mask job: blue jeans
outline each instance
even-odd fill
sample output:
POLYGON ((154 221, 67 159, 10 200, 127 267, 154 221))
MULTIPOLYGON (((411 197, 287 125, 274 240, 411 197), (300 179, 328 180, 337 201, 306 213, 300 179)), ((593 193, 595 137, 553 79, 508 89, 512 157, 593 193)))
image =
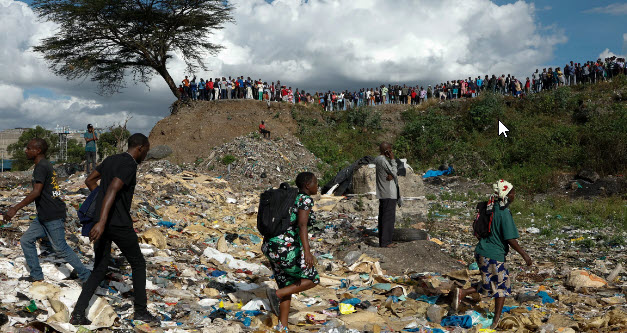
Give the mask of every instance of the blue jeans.
POLYGON ((30 275, 33 279, 40 280, 44 277, 38 258, 36 244, 37 239, 47 237, 59 257, 64 259, 76 270, 81 281, 86 281, 90 275, 90 271, 86 269, 74 251, 70 248, 65 239, 65 234, 64 219, 55 220, 42 223, 37 218, 31 222, 27 231, 22 236, 20 240, 21 245, 27 265, 30 269, 30 275))

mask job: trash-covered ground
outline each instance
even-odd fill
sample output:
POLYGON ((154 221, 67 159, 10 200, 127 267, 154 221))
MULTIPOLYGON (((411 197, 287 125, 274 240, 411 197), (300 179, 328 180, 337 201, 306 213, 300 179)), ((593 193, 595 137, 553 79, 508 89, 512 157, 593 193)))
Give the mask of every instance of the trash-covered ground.
POLYGON ((229 181, 232 188, 239 191, 252 190, 264 190, 271 187, 276 186, 282 182, 293 182, 297 174, 304 171, 318 173, 317 165, 323 162, 305 148, 299 140, 290 134, 275 136, 270 139, 261 139, 257 133, 254 133, 238 137, 229 142, 214 148, 208 153, 208 157, 196 163, 195 171, 206 172, 229 181))
MULTIPOLYGON (((132 321, 132 281, 128 264, 116 247, 107 281, 98 290, 87 315, 96 325, 79 329, 68 324, 69 315, 80 292, 80 284, 72 279, 70 269, 52 254, 40 258, 46 277, 45 282, 32 284, 17 279, 28 274, 18 240, 34 215, 34 206, 27 207, 10 223, 3 224, 0 230, 0 312, 9 317, 1 332, 154 332, 268 332, 278 319, 269 313, 264 290, 276 286, 261 250, 261 239, 256 229, 257 191, 234 190, 231 183, 212 174, 183 169, 166 161, 141 164, 132 212, 148 265, 149 311, 164 318, 160 327, 149 327, 144 323, 132 321)), ((419 240, 402 243, 395 249, 376 249, 376 212, 371 205, 359 204, 363 196, 315 198, 318 223, 310 232, 311 245, 321 277, 320 286, 294 297, 290 319, 291 331, 332 333, 349 332, 489 332, 493 301, 477 296, 465 299, 456 315, 450 309, 450 294, 454 287, 467 287, 478 279, 478 271, 472 255, 475 242, 470 230, 473 198, 464 199, 470 186, 480 196, 485 187, 459 182, 429 181, 425 186, 426 197, 417 197, 413 200, 429 207, 427 213, 406 215, 398 222, 405 232, 419 240)), ((522 243, 536 264, 528 269, 517 254, 510 254, 507 261, 514 280, 512 288, 515 296, 506 301, 506 311, 499 325, 499 331, 528 332, 623 332, 627 330, 626 277, 624 270, 626 253, 624 245, 587 248, 577 246, 577 239, 597 233, 617 233, 610 229, 563 229, 568 236, 549 240, 540 236, 536 227, 520 228, 522 243)), ((80 233, 75 211, 87 195, 83 176, 74 175, 61 183, 69 209, 67 228, 69 243, 91 267, 93 256, 92 245, 80 233)), ((5 177, 0 189, 0 211, 20 200, 30 191, 29 177, 5 177)), ((230 180, 244 182, 245 174, 233 176, 230 180)), ((226 146, 220 153, 235 152, 226 146)))

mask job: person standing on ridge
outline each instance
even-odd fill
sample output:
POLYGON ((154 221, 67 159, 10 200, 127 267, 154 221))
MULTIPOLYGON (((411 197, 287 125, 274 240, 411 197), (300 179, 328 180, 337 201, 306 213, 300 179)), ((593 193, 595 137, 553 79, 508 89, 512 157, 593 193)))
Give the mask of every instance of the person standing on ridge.
POLYGON ((98 140, 98 136, 93 127, 92 124, 87 124, 87 132, 84 133, 84 138, 86 142, 85 148, 86 164, 85 169, 87 176, 95 169, 97 158, 97 154, 96 156, 97 150, 96 141, 98 140))

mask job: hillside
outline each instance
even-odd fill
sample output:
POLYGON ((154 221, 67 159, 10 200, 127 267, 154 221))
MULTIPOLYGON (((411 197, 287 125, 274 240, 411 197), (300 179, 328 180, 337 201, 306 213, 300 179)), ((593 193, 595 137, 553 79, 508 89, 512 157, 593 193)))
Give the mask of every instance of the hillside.
POLYGON ((620 77, 611 82, 584 86, 564 87, 519 99, 489 94, 471 100, 437 101, 433 100, 419 106, 397 105, 385 105, 338 112, 325 112, 317 107, 252 101, 197 102, 162 120, 155 126, 150 135, 153 145, 166 144, 173 148, 174 154, 170 159, 176 163, 197 161, 210 155, 210 150, 248 133, 255 132, 260 121, 265 120, 274 138, 291 134, 297 137, 309 151, 324 162, 318 167, 325 181, 330 179, 338 170, 365 155, 377 153, 377 144, 384 140, 394 142, 398 157, 407 159, 416 170, 423 171, 444 164, 452 164, 459 175, 484 181, 505 177, 511 180, 527 193, 540 193, 568 187, 577 173, 583 170, 611 180, 607 185, 601 181, 594 191, 610 191, 609 195, 624 194, 624 178, 627 162, 627 78, 620 77), (510 130, 507 138, 497 135, 497 119, 501 120, 510 130))
POLYGON ((281 103, 271 103, 270 107, 264 102, 245 100, 211 102, 205 101, 193 102, 190 107, 182 107, 178 113, 165 118, 158 122, 152 130, 149 137, 152 145, 169 145, 174 152, 169 159, 174 163, 194 162, 199 158, 206 158, 213 148, 229 142, 236 138, 257 130, 260 121, 264 120, 273 135, 283 135, 294 132, 298 128, 296 121, 290 116, 291 106, 281 103))

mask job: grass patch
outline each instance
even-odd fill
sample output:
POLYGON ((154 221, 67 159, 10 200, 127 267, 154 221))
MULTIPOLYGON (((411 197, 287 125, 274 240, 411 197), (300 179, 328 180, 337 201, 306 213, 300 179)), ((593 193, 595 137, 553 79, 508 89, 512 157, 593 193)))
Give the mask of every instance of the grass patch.
POLYGON ((574 228, 583 229, 603 228, 610 227, 618 231, 627 231, 627 203, 619 197, 597 198, 596 200, 574 199, 555 197, 557 198, 550 198, 538 203, 519 198, 512 204, 510 208, 518 226, 526 227, 534 225, 541 229, 541 233, 548 235, 556 234, 563 226, 570 226, 574 228))

